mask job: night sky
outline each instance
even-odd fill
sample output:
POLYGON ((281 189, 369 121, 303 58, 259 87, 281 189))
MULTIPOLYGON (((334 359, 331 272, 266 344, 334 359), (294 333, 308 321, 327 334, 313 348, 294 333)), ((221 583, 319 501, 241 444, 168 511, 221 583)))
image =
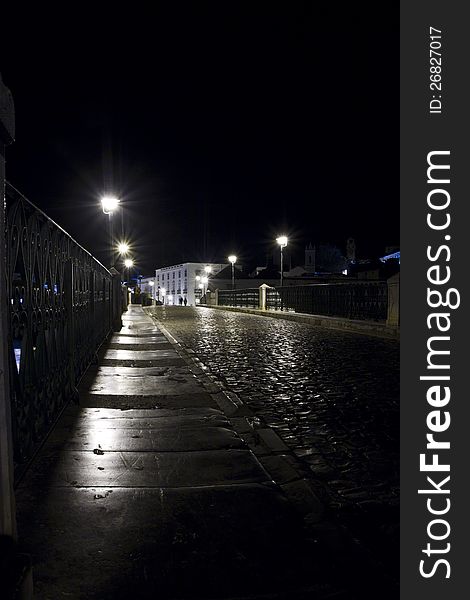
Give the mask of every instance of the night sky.
POLYGON ((122 199, 122 212, 116 219, 116 231, 131 241, 136 262, 145 276, 155 268, 183 261, 222 261, 233 252, 245 263, 263 265, 277 235, 287 233, 299 262, 306 242, 332 242, 342 245, 350 235, 356 239, 359 257, 380 255, 386 245, 399 244, 398 108, 398 4, 379 3, 374 12, 349 4, 328 3, 328 8, 313 2, 178 2, 126 3, 126 10, 109 3, 109 10, 69 2, 61 12, 17 14, 9 18, 0 65, 3 80, 13 93, 16 107, 16 143, 7 150, 7 179, 98 258, 106 263, 107 228, 99 201, 101 193, 113 193, 122 199))

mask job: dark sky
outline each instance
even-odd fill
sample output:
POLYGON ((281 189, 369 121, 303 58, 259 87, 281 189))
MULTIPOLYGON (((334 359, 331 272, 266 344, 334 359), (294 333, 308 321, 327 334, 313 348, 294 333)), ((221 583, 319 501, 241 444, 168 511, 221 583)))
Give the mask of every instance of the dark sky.
POLYGON ((199 1, 189 2, 126 3, 125 10, 112 3, 105 9, 67 2, 65 11, 11 16, 0 67, 5 84, 11 88, 16 106, 17 142, 7 152, 7 179, 96 256, 106 262, 107 228, 98 200, 103 192, 112 192, 122 199, 122 216, 117 217, 117 228, 132 242, 135 258, 145 275, 157 267, 185 260, 221 260, 234 251, 244 262, 263 264, 275 237, 286 232, 299 256, 308 241, 344 243, 348 236, 355 237, 360 257, 374 254, 399 241, 398 142, 398 4, 379 3, 374 13, 350 4, 305 2, 199 1))

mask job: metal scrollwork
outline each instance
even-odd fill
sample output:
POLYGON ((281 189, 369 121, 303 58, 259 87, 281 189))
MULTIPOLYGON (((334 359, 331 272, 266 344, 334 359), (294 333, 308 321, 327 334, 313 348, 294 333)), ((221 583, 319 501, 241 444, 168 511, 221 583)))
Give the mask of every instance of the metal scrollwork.
POLYGON ((6 192, 7 222, 7 287, 9 300, 13 430, 15 454, 15 467, 18 474, 40 445, 74 392, 75 386, 111 329, 111 302, 112 278, 109 271, 54 222, 11 186, 7 183, 6 192))

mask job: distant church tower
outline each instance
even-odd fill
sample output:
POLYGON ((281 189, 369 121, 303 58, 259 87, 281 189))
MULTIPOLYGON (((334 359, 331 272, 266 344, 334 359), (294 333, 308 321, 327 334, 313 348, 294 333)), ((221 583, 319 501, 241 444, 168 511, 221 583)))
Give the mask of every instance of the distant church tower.
POLYGON ((356 258, 356 247, 355 240, 352 238, 348 238, 346 248, 346 256, 349 263, 354 262, 355 262, 356 258))
POLYGON ((315 248, 310 242, 309 245, 305 247, 305 262, 304 267, 307 273, 315 273, 315 248))

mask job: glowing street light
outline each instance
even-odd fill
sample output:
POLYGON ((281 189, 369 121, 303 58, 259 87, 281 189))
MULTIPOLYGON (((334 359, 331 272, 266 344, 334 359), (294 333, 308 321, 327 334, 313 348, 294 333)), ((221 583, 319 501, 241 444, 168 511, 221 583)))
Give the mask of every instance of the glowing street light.
POLYGON ((119 201, 115 196, 102 196, 101 201, 102 209, 104 214, 108 215, 109 227, 110 261, 110 267, 113 267, 115 262, 114 257, 114 246, 113 223, 112 216, 114 211, 118 209, 119 201))
POLYGON ((127 269, 128 273, 128 282, 132 281, 131 280, 130 275, 130 271, 134 264, 134 262, 132 259, 128 258, 126 260, 125 258, 124 264, 127 269))
POLYGON ((280 287, 284 286, 283 285, 283 249, 287 246, 288 240, 287 236, 283 235, 276 238, 276 242, 279 244, 280 248, 280 287))
POLYGON ((212 267, 210 266, 205 266, 204 269, 207 275, 211 273, 212 271, 212 267))
POLYGON ((113 196, 103 196, 101 199, 102 209, 104 214, 112 214, 118 207, 119 203, 119 199, 113 196))
POLYGON ((231 264, 232 282, 232 290, 235 289, 235 278, 234 265, 237 259, 238 258, 234 255, 230 255, 228 258, 228 260, 231 264))
POLYGON ((128 244, 124 242, 120 242, 118 245, 118 250, 119 254, 124 255, 125 255, 129 252, 130 248, 128 244))

